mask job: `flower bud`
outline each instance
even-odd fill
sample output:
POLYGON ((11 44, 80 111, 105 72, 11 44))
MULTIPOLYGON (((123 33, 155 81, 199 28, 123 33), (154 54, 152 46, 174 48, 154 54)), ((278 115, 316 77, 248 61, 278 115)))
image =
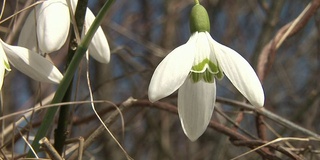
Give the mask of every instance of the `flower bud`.
POLYGON ((202 5, 198 4, 197 4, 192 8, 190 16, 190 29, 191 33, 198 32, 210 32, 210 23, 207 11, 206 10, 202 5))

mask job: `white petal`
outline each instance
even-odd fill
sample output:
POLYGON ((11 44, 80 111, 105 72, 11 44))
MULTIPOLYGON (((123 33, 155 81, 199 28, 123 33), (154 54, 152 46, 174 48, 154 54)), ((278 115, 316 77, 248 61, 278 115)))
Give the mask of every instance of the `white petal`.
POLYGON ((178 112, 179 116, 184 132, 191 141, 195 141, 203 134, 207 127, 210 121, 214 107, 216 96, 216 83, 205 83, 204 81, 200 81, 194 84, 189 77, 180 88, 178 94, 178 112))
POLYGON ((246 97, 251 104, 257 107, 262 107, 264 104, 264 94, 262 86, 255 72, 248 62, 239 54, 235 51, 221 44, 220 44, 211 38, 212 44, 215 50, 215 54, 217 58, 218 62, 224 73, 229 79, 232 83, 239 91, 244 97, 246 97))
MULTIPOLYGON (((93 58, 102 63, 109 63, 110 59, 110 50, 108 42, 104 33, 101 27, 99 26, 89 46, 89 53, 93 58)), ((91 25, 95 18, 94 14, 88 9, 87 9, 86 13, 84 31, 85 29, 85 33, 86 33, 91 25)))
POLYGON ((70 17, 69 10, 68 8, 65 0, 49 0, 43 2, 37 11, 37 34, 39 45, 39 47, 42 52, 49 53, 60 49, 65 42, 67 38, 69 30, 70 22, 70 17))
MULTIPOLYGON (((99 26, 89 46, 88 50, 90 55, 96 60, 102 63, 109 63, 110 59, 110 50, 108 42, 104 33, 101 27, 99 26)), ((84 26, 83 33, 87 33, 87 32, 95 18, 94 14, 92 13, 90 9, 87 8, 85 17, 85 21, 84 26)), ((75 11, 78 0, 72 0, 71 3, 71 4, 73 11, 75 11)))
POLYGON ((71 5, 73 13, 75 13, 76 8, 78 1, 79 0, 71 0, 70 3, 71 1, 71 5))
MULTIPOLYGON (((0 92, 2 87, 5 74, 5 70, 6 70, 10 71, 11 69, 10 70, 10 65, 9 65, 7 57, 1 44, 0 45, 0 92)), ((2 41, 1 39, 0 41, 2 41)))
POLYGON ((5 71, 5 69, 1 61, 0 64, 0 92, 3 84, 3 83, 5 71))
MULTIPOLYGON (((193 65, 197 65, 202 62, 203 62, 204 59, 209 59, 211 60, 210 54, 211 50, 209 43, 209 41, 207 39, 206 33, 204 32, 197 32, 192 35, 195 37, 196 47, 196 54, 195 59, 193 65)), ((202 72, 203 72, 209 67, 207 66, 205 67, 204 67, 202 72)), ((216 63, 216 60, 212 62, 215 63, 216 63)))
POLYGON ((183 84, 189 73, 191 69, 194 60, 195 52, 195 46, 190 39, 187 43, 178 47, 168 54, 157 67, 153 75, 149 87, 148 94, 150 102, 154 102, 171 94, 179 88, 183 84))
POLYGON ((0 92, 3 84, 3 82, 5 71, 6 66, 5 68, 5 62, 3 57, 6 57, 5 53, 2 47, 2 45, 0 45, 0 92))
POLYGON ((22 47, 9 45, 0 40, 4 50, 7 55, 10 62, 10 63, 23 73, 32 78, 39 81, 51 83, 59 83, 60 81, 63 77, 59 70, 50 62, 48 60, 32 51, 22 47))
MULTIPOLYGON (((36 51, 37 47, 36 29, 36 25, 35 16, 34 10, 32 10, 29 14, 22 28, 19 36, 18 43, 19 46, 27 48, 33 51, 36 51)), ((38 6, 37 8, 39 8, 38 6)))
MULTIPOLYGON (((2 45, 0 43, 0 57, 1 63, 0 61, 1 64, 0 65, 4 67, 5 70, 10 71, 11 70, 10 67, 7 57, 2 45)), ((3 41, 0 39, 0 40, 2 43, 3 41)))

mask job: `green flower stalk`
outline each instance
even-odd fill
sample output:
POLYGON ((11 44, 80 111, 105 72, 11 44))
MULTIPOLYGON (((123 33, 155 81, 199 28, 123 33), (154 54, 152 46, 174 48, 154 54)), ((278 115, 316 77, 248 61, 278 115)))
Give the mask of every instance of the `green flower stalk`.
MULTIPOLYGON (((59 86, 53 99, 51 103, 52 104, 60 103, 62 100, 67 90, 67 89, 73 78, 73 76, 79 65, 84 55, 88 49, 91 42, 94 37, 96 32, 100 27, 100 25, 108 10, 111 5, 114 1, 115 0, 108 0, 101 9, 83 38, 80 44, 79 44, 74 56, 71 61, 69 66, 65 73, 64 77, 61 81, 59 86)), ((40 147, 39 142, 40 139, 46 136, 48 129, 51 125, 58 107, 53 107, 48 109, 46 114, 45 117, 46 117, 43 121, 35 136, 35 138, 32 143, 32 147, 35 152, 38 152, 40 147)), ((30 150, 28 153, 27 157, 35 157, 34 153, 30 150)))

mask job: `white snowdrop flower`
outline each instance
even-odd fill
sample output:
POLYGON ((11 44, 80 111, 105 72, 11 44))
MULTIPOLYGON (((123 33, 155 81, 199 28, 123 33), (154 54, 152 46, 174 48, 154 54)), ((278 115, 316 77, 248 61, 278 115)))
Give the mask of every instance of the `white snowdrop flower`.
MULTIPOLYGON (((27 18, 25 23, 21 31, 19 38, 18 45, 36 51, 38 45, 41 53, 50 53, 59 50, 65 43, 68 36, 71 21, 70 20, 70 14, 68 6, 65 0, 48 0, 36 6, 34 10, 32 10, 27 18)), ((99 62, 104 63, 108 63, 110 60, 110 50, 109 45, 103 30, 99 27, 92 40, 88 50, 90 55, 99 62)), ((87 33, 88 30, 95 18, 92 12, 87 8, 85 19, 83 34, 87 33)), ((73 12, 75 12, 75 8, 78 1, 76 0, 72 0, 72 6, 73 12)))
POLYGON ((26 75, 38 81, 50 83, 59 83, 62 79, 63 77, 59 70, 49 61, 40 55, 26 48, 17 46, 14 46, 7 44, 0 39, 0 60, 0 74, 0 81, 1 86, 2 86, 4 75, 4 70, 10 70, 8 61, 9 62, 13 65, 13 66, 26 75))
POLYGON ((225 75, 244 97, 246 97, 251 104, 261 108, 264 104, 264 93, 260 82, 255 72, 248 62, 239 54, 235 51, 215 41, 209 34, 210 28, 209 18, 207 12, 203 6, 196 4, 191 11, 190 23, 190 27, 192 34, 188 41, 184 44, 176 48, 165 57, 155 70, 150 83, 148 92, 149 100, 153 102, 168 96, 178 89, 178 112, 182 127, 184 132, 191 141, 197 140, 205 131, 211 119, 216 99, 216 83, 215 78, 220 79, 225 75))

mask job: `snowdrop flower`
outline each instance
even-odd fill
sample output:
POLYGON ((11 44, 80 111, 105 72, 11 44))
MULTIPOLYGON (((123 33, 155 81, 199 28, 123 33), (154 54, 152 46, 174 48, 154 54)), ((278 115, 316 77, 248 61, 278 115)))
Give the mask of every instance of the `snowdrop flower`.
POLYGON ((197 140, 205 131, 210 121, 215 104, 216 94, 216 85, 215 78, 220 79, 225 75, 244 97, 246 97, 251 104, 257 107, 262 107, 264 104, 264 93, 260 82, 255 72, 248 62, 235 51, 215 41, 209 34, 210 28, 209 18, 207 12, 203 6, 196 4, 192 9, 190 19, 190 27, 192 35, 186 43, 176 48, 165 57, 155 70, 150 83, 148 92, 149 100, 154 102, 167 96, 178 90, 178 112, 182 127, 184 132, 191 141, 197 140))
MULTIPOLYGON (((67 39, 70 25, 70 14, 68 6, 65 0, 47 0, 40 4, 35 7, 31 12, 27 18, 25 23, 21 31, 18 43, 19 46, 23 46, 34 51, 36 51, 38 45, 41 53, 50 53, 59 50, 65 43, 67 39)), ((108 42, 102 29, 99 27, 92 40, 88 50, 91 56, 101 63, 108 63, 110 60, 110 51, 109 47, 108 42)), ((92 12, 87 7, 85 18, 83 33, 87 33, 88 30, 95 18, 92 12)), ((77 0, 72 0, 71 3, 73 11, 74 13, 77 4, 77 0)))
POLYGON ((43 57, 36 53, 23 47, 16 46, 12 46, 7 44, 0 39, 0 91, 2 86, 5 70, 10 71, 10 67, 8 62, 9 62, 16 68, 23 73, 30 77, 34 79, 42 82, 53 83, 59 83, 63 77, 59 70, 49 61, 43 57))

